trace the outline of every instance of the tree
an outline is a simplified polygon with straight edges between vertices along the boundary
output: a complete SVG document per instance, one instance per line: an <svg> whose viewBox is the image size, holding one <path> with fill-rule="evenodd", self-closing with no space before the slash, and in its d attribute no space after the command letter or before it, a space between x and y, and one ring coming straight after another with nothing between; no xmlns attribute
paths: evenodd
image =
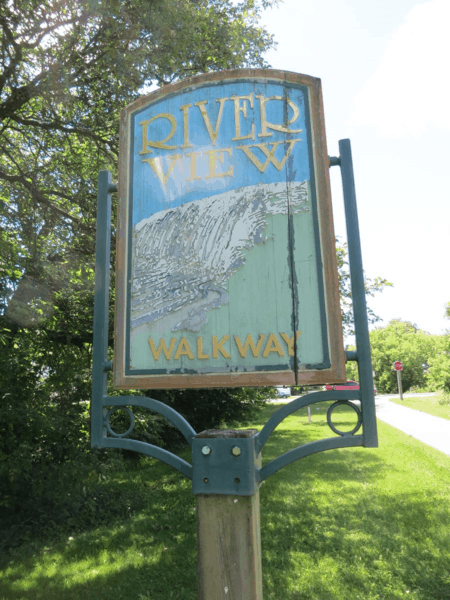
<svg viewBox="0 0 450 600"><path fill-rule="evenodd" d="M201 72L241 67L267 66L261 55L274 44L272 38L258 23L261 11L277 0L151 0L4 0L0 5L1 44L0 49L0 235L0 359L3 364L0 375L0 486L3 492L0 507L14 511L27 504L31 507L57 488L59 475L54 471L58 465L78 461L88 447L86 403L89 399L92 337L94 251L97 177L99 169L117 170L119 110L154 85L160 86Z"/></svg>
<svg viewBox="0 0 450 600"><path fill-rule="evenodd" d="M448 329L445 334L439 337L439 342L437 346L436 353L429 361L429 367L427 377L429 387L433 390L442 390L450 393L450 332ZM450 302L445 305L445 317L450 319Z"/></svg>
<svg viewBox="0 0 450 600"><path fill-rule="evenodd" d="M436 354L429 359L428 364L428 369L427 380L429 388L434 391L441 390L448 392L450 392L450 338L449 334L444 336L440 336L440 342L437 347Z"/></svg>
<svg viewBox="0 0 450 600"><path fill-rule="evenodd" d="M404 392L413 387L427 387L427 369L440 343L439 336L433 336L419 329L412 323L398 319L394 319L385 327L377 328L369 333L372 355L372 365L376 375L376 386L379 391L385 393L393 393L397 391L397 382L396 373L393 368L393 363L400 359L404 366L402 377ZM355 375L355 363L348 363L348 375Z"/></svg>
<svg viewBox="0 0 450 600"><path fill-rule="evenodd" d="M336 251L340 292L341 312L344 335L354 334L354 328L353 305L351 293L351 282L349 266L347 254L347 243L342 243L337 237L336 242ZM377 277L373 280L365 277L365 287L366 297L373 297L376 293L381 292L387 287L393 284L381 277ZM368 305L367 310L369 323L375 323L381 319L372 310Z"/></svg>
<svg viewBox="0 0 450 600"><path fill-rule="evenodd" d="M64 2L57 0L6 0L0 6L0 25L2 32L0 90L0 141L2 156L0 160L1 248L5 261L0 274L4 308L18 291L20 306L9 308L9 316L20 324L34 324L47 316L55 289L65 288L67 272L93 260L95 219L96 176L101 168L117 169L119 111L152 84L162 85L201 72L244 66L265 66L261 53L273 44L271 36L257 24L262 8L273 2L245 0L236 5L230 0L98 0L71 0ZM31 321L24 314L25 305L29 308Z"/></svg>
<svg viewBox="0 0 450 600"><path fill-rule="evenodd" d="M261 10L277 0L244 0L237 4L229 0L97 0L40 0L6 0L0 7L1 46L0 51L0 143L2 150L0 161L0 249L3 261L0 267L0 325L5 327L0 336L12 334L19 328L35 329L45 324L46 336L75 345L92 342L92 302L97 173L103 167L115 172L118 158L118 122L120 109L153 84L162 85L200 72L245 66L266 66L261 53L274 44L272 38L258 23Z"/></svg>

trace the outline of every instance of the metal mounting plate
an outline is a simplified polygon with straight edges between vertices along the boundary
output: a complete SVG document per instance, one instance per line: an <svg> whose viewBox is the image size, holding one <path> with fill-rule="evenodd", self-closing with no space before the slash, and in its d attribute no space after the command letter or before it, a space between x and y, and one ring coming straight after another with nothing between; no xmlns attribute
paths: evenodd
<svg viewBox="0 0 450 600"><path fill-rule="evenodd" d="M259 487L259 471L256 460L255 438L195 438L193 442L192 450L193 454L193 493L206 495L213 494L247 496L255 494Z"/></svg>

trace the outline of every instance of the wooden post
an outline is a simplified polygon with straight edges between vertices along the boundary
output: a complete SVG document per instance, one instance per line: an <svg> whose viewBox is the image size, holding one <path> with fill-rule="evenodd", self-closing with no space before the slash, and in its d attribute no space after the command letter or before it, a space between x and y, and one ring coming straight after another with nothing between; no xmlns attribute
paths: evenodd
<svg viewBox="0 0 450 600"><path fill-rule="evenodd" d="M250 496L226 495L197 495L198 527L198 562L199 600L262 600L262 579L260 525L259 491ZM253 437L257 430L211 430L200 434L196 437L212 438L217 437L235 438ZM256 465L260 467L260 456Z"/></svg>

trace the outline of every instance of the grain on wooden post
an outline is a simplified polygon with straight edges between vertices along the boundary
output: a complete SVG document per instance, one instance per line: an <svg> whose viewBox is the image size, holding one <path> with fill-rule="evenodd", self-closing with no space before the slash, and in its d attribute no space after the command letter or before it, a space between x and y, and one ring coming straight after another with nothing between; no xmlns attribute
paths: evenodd
<svg viewBox="0 0 450 600"><path fill-rule="evenodd" d="M197 495L198 529L198 562L199 600L262 600L262 578L260 524L259 491L250 496L224 495ZM256 430L211 430L200 433L197 437L208 438L247 438L255 436ZM256 466L260 466L260 455Z"/></svg>

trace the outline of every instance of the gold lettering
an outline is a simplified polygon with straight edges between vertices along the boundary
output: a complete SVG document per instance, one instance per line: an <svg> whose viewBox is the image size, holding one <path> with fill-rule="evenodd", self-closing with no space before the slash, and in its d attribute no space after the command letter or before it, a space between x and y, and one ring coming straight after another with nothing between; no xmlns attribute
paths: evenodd
<svg viewBox="0 0 450 600"><path fill-rule="evenodd" d="M289 357L290 356L294 356L294 336L290 337L286 334L284 333L280 333L281 336L288 348ZM296 331L296 335L297 341L301 335L301 331Z"/></svg>
<svg viewBox="0 0 450 600"><path fill-rule="evenodd" d="M202 360L204 359L208 359L209 357L209 355L203 353L203 339L202 337L198 337L197 340L197 358Z"/></svg>
<svg viewBox="0 0 450 600"><path fill-rule="evenodd" d="M236 335L234 336L236 345L238 349L239 353L242 358L245 358L249 348L249 346L254 357L258 357L262 346L263 341L265 337L265 334L260 334L259 337L258 342L256 346L252 337L250 333L246 337L244 346L242 344L241 339Z"/></svg>
<svg viewBox="0 0 450 600"><path fill-rule="evenodd" d="M193 104L187 104L180 107L180 110L183 111L183 145L180 147L184 148L193 147L193 144L189 143L189 135L188 112L190 107L191 109L192 105Z"/></svg>
<svg viewBox="0 0 450 600"><path fill-rule="evenodd" d="M277 334L271 333L268 338L266 346L263 353L263 358L268 358L269 353L276 352L280 356L284 356L284 353L276 335Z"/></svg>
<svg viewBox="0 0 450 600"><path fill-rule="evenodd" d="M253 357L257 358L260 354L266 339L264 350L262 354L262 358L268 358L271 353L276 353L281 357L286 356L278 338L279 335L286 345L288 356L294 356L294 337L284 333L270 333L266 338L265 334L259 334L256 344L251 334L247 334L243 343L239 335L233 335L240 357L245 359L250 350ZM151 336L148 340L151 352L154 360L158 361L163 353L167 361L171 359L173 354L173 360L179 360L182 356L186 356L192 361L195 357L188 340L183 336L179 341L174 355L177 339L172 337L168 346L164 338L160 338L157 347L154 340ZM219 353L225 358L229 359L231 356L229 352L224 346L228 341L231 336L225 335L220 339L216 336L212 336L212 356L215 360L219 357ZM203 337L201 336L196 338L196 358L200 360L207 360L211 356L204 351L203 341ZM298 340L302 331L296 331L296 339Z"/></svg>
<svg viewBox="0 0 450 600"><path fill-rule="evenodd" d="M223 348L223 344L228 340L230 336L226 335L222 337L220 341L219 342L217 336L213 336L212 340L213 346L213 358L216 359L218 358L218 352L220 352L225 358L229 358L231 357L227 350Z"/></svg>
<svg viewBox="0 0 450 600"><path fill-rule="evenodd" d="M271 143L254 144L246 146L236 146L236 149L241 149L250 160L259 170L259 171L264 173L268 165L271 163L280 171L284 166L294 147L297 142L301 141L301 139L294 139L296 140L282 141ZM277 149L281 144L288 144L288 149L281 162L274 156ZM262 151L266 158L266 160L264 164L254 155L251 149L255 147ZM266 146L273 146L270 150Z"/></svg>
<svg viewBox="0 0 450 600"><path fill-rule="evenodd" d="M253 122L251 126L251 131L248 135L242 136L241 134L241 130L240 113L242 113L245 119L247 116L247 101L252 109L254 108L253 93L246 96L231 96L230 98L234 103L235 132L235 137L232 138L232 141L248 139L255 139L255 126ZM244 101L242 105L240 105L240 100Z"/></svg>
<svg viewBox="0 0 450 600"><path fill-rule="evenodd" d="M197 156L201 156L201 152L189 152L191 153L186 153L186 157L190 157L190 174L186 181L202 180L201 179L201 177L197 175Z"/></svg>
<svg viewBox="0 0 450 600"><path fill-rule="evenodd" d="M174 360L178 360L182 354L183 355L188 356L189 359L194 359L194 356L191 349L187 339L183 336L180 341L176 352L174 356Z"/></svg>
<svg viewBox="0 0 450 600"><path fill-rule="evenodd" d="M273 124L267 121L266 112L266 103L272 100L282 101L285 99L281 96L275 96L266 98L262 95L257 95L256 97L260 102L260 110L261 132L257 137L268 137L273 135L272 133L267 131L267 128L284 133L299 133L303 131L301 129L291 130L288 126L293 124L297 119L299 115L299 110L293 101L286 97L287 104L293 109L293 118L284 125Z"/></svg>
<svg viewBox="0 0 450 600"><path fill-rule="evenodd" d="M142 149L139 153L140 155L150 153L153 151L149 147L164 149L176 149L177 145L166 145L166 143L175 133L177 125L175 117L169 113L161 113L148 120L140 122L139 124L143 129ZM160 141L156 141L148 140L148 126L154 121L161 118L169 120L171 126L171 130L167 137Z"/></svg>
<svg viewBox="0 0 450 600"><path fill-rule="evenodd" d="M215 101L220 103L219 111L214 130L212 127L210 119L205 106L209 102L203 101L194 104L199 108L201 113L206 127L210 138L213 145L216 145L218 134L223 112L224 102L229 98L219 98Z"/></svg>
<svg viewBox="0 0 450 600"><path fill-rule="evenodd" d="M162 350L166 359L170 360L172 354L176 343L176 338L171 338L171 342L169 348L167 348L165 340L162 338L159 342L158 347L156 347L152 338L149 338L149 343L152 354L155 361L159 360L160 355Z"/></svg>
<svg viewBox="0 0 450 600"><path fill-rule="evenodd" d="M230 176L230 178L233 174L233 165L231 165L227 172L219 173L216 172L216 163L217 159L222 165L224 161L224 154L225 152L232 156L232 148L232 147L214 150L210 150L206 152L209 158L209 172L205 179L214 178Z"/></svg>
<svg viewBox="0 0 450 600"><path fill-rule="evenodd" d="M162 157L156 157L152 159L142 159L142 162L148 163L158 178L161 183L166 186L169 178L174 168L177 161L182 158L182 155L178 154L167 157L171 160L168 169L166 173L164 173L162 163Z"/></svg>

